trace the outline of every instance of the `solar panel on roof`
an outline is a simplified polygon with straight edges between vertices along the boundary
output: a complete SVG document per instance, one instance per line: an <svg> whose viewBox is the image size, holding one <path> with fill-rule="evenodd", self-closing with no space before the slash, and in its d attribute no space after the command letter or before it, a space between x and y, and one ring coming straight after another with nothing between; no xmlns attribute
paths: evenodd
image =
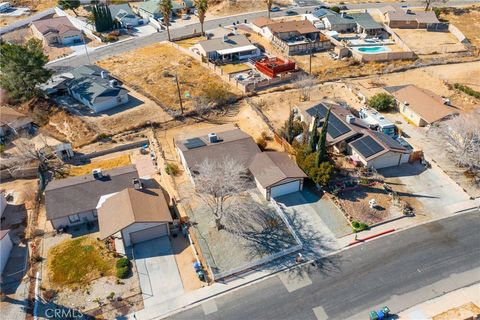
<svg viewBox="0 0 480 320"><path fill-rule="evenodd" d="M370 158L369 157L382 151L384 148L371 137L369 136L365 136L351 143L352 147L353 147L362 155L366 158Z"/></svg>
<svg viewBox="0 0 480 320"><path fill-rule="evenodd" d="M199 138L191 138L193 139L188 139L183 143L186 148L188 149L192 149L201 147L206 146L206 143L202 140Z"/></svg>
<svg viewBox="0 0 480 320"><path fill-rule="evenodd" d="M334 139L338 137L351 131L351 129L347 126L333 114L330 114L329 121L327 129L328 134Z"/></svg>
<svg viewBox="0 0 480 320"><path fill-rule="evenodd" d="M327 108L322 104L320 103L306 110L306 111L309 115L313 117L317 115L318 114L320 118L326 117L325 116L327 112Z"/></svg>

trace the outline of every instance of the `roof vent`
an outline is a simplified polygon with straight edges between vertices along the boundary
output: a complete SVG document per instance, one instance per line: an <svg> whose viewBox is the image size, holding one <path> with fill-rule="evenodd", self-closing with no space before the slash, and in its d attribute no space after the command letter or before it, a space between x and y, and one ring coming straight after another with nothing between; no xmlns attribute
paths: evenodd
<svg viewBox="0 0 480 320"><path fill-rule="evenodd" d="M352 115L347 115L346 118L346 122L351 124L352 123L356 122L355 121L355 117Z"/></svg>
<svg viewBox="0 0 480 320"><path fill-rule="evenodd" d="M118 84L117 80L113 79L109 81L109 83L110 87L114 88L118 86Z"/></svg>
<svg viewBox="0 0 480 320"><path fill-rule="evenodd" d="M215 143L219 141L218 137L216 133L209 133L208 135L208 139L210 143Z"/></svg>
<svg viewBox="0 0 480 320"><path fill-rule="evenodd" d="M104 79L108 79L108 73L105 71L101 71L101 78Z"/></svg>
<svg viewBox="0 0 480 320"><path fill-rule="evenodd" d="M102 169L98 168L92 170L92 174L95 179L99 179L103 178L103 176Z"/></svg>
<svg viewBox="0 0 480 320"><path fill-rule="evenodd" d="M409 105L408 101L404 101L403 103L406 107L407 106Z"/></svg>
<svg viewBox="0 0 480 320"><path fill-rule="evenodd" d="M139 178L134 178L133 181L133 186L135 190L141 190L143 188L142 183Z"/></svg>

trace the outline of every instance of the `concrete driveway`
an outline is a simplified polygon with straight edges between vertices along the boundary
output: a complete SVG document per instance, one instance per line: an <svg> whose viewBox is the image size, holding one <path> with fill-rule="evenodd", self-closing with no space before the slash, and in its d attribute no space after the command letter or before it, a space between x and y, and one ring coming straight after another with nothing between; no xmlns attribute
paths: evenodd
<svg viewBox="0 0 480 320"><path fill-rule="evenodd" d="M165 301L183 294L184 290L175 259L173 255L169 238L165 236L137 244L133 246L134 256L144 300L145 307L151 306Z"/></svg>

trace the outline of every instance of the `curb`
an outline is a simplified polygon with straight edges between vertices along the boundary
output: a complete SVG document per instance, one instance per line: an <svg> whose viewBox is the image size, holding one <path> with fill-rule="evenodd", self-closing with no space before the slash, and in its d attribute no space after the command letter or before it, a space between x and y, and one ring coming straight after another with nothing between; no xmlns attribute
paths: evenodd
<svg viewBox="0 0 480 320"><path fill-rule="evenodd" d="M381 232L377 234L372 235L362 239L358 239L348 244L347 247L360 243L362 243L370 239L371 239L387 234L391 233L397 230L395 229L392 229L388 230Z"/></svg>

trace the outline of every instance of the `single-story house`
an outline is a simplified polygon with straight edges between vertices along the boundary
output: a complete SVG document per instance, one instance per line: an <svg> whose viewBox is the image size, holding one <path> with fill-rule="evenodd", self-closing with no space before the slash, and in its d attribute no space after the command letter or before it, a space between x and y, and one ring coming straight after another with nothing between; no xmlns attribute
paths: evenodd
<svg viewBox="0 0 480 320"><path fill-rule="evenodd" d="M253 31L263 36L265 36L264 32L266 31L265 27L269 25L269 24L273 24L276 22L275 21L264 16L260 16L251 20L250 27Z"/></svg>
<svg viewBox="0 0 480 320"><path fill-rule="evenodd" d="M369 14L365 12L359 13L352 13L348 14L344 12L334 15L327 15L322 19L327 30L335 31L340 32L352 32L361 33L369 35L377 35L383 33L383 27L372 18Z"/></svg>
<svg viewBox="0 0 480 320"><path fill-rule="evenodd" d="M308 20L303 20L301 21L283 21L270 24L265 26L264 36L271 41L271 43L285 55L295 55L331 49L332 45L328 38L324 35Z"/></svg>
<svg viewBox="0 0 480 320"><path fill-rule="evenodd" d="M438 19L434 11L414 11L409 9L389 6L382 10L383 17L384 23L388 26L392 28L419 29L437 29L441 23Z"/></svg>
<svg viewBox="0 0 480 320"><path fill-rule="evenodd" d="M314 124L315 117L318 117L318 130L320 130L323 125L323 120L329 108L331 108L327 130L327 146L332 147L338 152L342 152L346 151L347 143L354 140L362 135L362 131L368 128L361 119L355 118L352 113L341 106L323 101L310 101L306 102L303 102L294 107L294 111L301 122L305 122L309 126L310 130Z"/></svg>
<svg viewBox="0 0 480 320"><path fill-rule="evenodd" d="M48 221L50 221L54 229L58 229L97 220L97 206L99 201L102 196L118 192L126 188L134 186L134 182L138 181L139 177L136 167L133 165L97 172L91 174L63 179L56 179L48 183L45 190L45 196L46 216Z"/></svg>
<svg viewBox="0 0 480 320"><path fill-rule="evenodd" d="M110 10L112 18L118 20L122 26L122 27L133 26L138 26L139 24L143 24L143 19L140 18L134 14L131 8L128 3L123 3L125 4L120 4L110 5L108 6Z"/></svg>
<svg viewBox="0 0 480 320"><path fill-rule="evenodd" d="M114 236L116 251L125 254L125 248L141 242L164 236L168 236L170 233L169 223L173 222L168 204L161 189L127 188L117 193L108 195L101 199L98 205L99 238L103 240L111 236Z"/></svg>
<svg viewBox="0 0 480 320"><path fill-rule="evenodd" d="M106 70L94 65L85 65L72 70L73 79L67 81L66 84L68 91L71 96L91 109L95 112L101 112L129 102L128 91L120 86L117 80L110 77Z"/></svg>
<svg viewBox="0 0 480 320"><path fill-rule="evenodd" d="M411 151L402 146L402 145L390 136L378 131L366 131L362 137L349 143L349 147L351 150L352 159L359 161L366 167L378 169L389 167L398 166L409 161Z"/></svg>
<svg viewBox="0 0 480 320"><path fill-rule="evenodd" d="M443 98L426 89L420 88L414 85L406 85L408 86L396 87L390 90L386 88L395 98L400 113L411 123L420 127L425 126L458 114L457 110L445 104Z"/></svg>
<svg viewBox="0 0 480 320"><path fill-rule="evenodd" d="M144 18L148 19L151 18L157 20L164 18L159 8L160 0L149 0L141 3L138 8L138 14ZM189 13L194 9L194 5L193 1L189 0L173 0L172 3L172 16L175 15L179 16L183 13Z"/></svg>
<svg viewBox="0 0 480 320"><path fill-rule="evenodd" d="M0 137L4 137L12 133L16 134L23 130L29 130L32 126L32 119L29 117L9 107L1 106L0 109Z"/></svg>
<svg viewBox="0 0 480 320"><path fill-rule="evenodd" d="M195 168L207 159L213 161L226 157L230 157L238 161L248 168L256 154L261 152L259 148L251 136L231 124L218 126L211 128L201 129L182 135L176 137L174 141L178 155L184 168L193 181L192 174L195 174Z"/></svg>
<svg viewBox="0 0 480 320"><path fill-rule="evenodd" d="M53 44L58 44L65 45L82 42L82 31L76 28L70 21L67 17L57 17L49 19L38 20L31 23L31 28L34 36L43 41L48 45Z"/></svg>
<svg viewBox="0 0 480 320"><path fill-rule="evenodd" d="M192 51L196 52L206 59L211 60L231 61L232 62L246 60L259 57L261 54L260 49L252 44L245 35L235 35L231 36L225 35L225 36L202 41L193 46Z"/></svg>
<svg viewBox="0 0 480 320"><path fill-rule="evenodd" d="M284 195L303 190L304 180L307 176L285 152L263 152L255 155L253 160L249 167L250 171L254 177L257 187L265 197L267 200Z"/></svg>
<svg viewBox="0 0 480 320"><path fill-rule="evenodd" d="M3 273L4 268L9 258L13 245L13 243L11 239L9 234L10 230L6 229L7 230L0 230L0 253L1 251L0 258L0 274Z"/></svg>

